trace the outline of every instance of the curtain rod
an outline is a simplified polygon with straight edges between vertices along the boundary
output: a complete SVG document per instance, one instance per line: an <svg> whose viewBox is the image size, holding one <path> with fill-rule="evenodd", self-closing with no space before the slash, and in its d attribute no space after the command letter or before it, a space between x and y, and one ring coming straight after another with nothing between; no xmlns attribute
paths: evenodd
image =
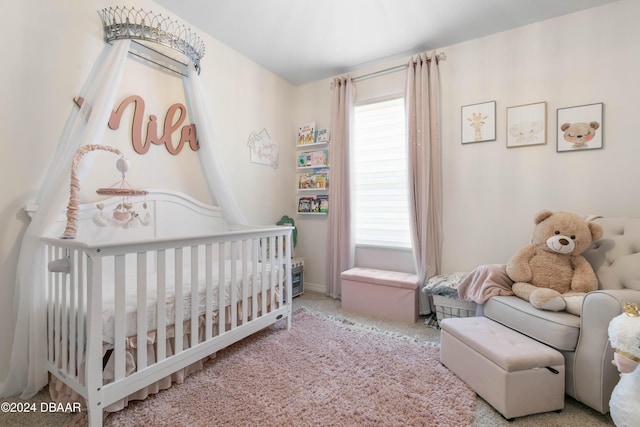
<svg viewBox="0 0 640 427"><path fill-rule="evenodd" d="M402 64L370 73L359 76L352 78L352 81L355 82L379 76L384 75L401 70L407 68L407 64ZM446 56L443 52L436 55L436 61L442 61L446 60Z"/></svg>

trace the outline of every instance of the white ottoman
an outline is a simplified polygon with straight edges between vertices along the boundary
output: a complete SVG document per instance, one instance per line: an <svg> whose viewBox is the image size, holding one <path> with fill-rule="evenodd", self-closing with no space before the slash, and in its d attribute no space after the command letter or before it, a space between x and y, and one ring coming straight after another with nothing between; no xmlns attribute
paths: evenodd
<svg viewBox="0 0 640 427"><path fill-rule="evenodd" d="M414 323L419 316L418 299L418 279L417 275L409 273L356 267L341 273L341 307L346 310L394 320Z"/></svg>
<svg viewBox="0 0 640 427"><path fill-rule="evenodd" d="M561 410L564 406L565 369L563 356L560 352L485 317L445 318L441 323L441 339L440 362L451 370L507 419L544 412Z"/></svg>

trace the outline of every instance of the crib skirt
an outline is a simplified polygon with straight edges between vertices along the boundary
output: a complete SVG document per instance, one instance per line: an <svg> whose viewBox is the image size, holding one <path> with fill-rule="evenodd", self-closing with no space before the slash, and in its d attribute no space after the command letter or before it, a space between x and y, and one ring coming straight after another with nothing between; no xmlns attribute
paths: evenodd
<svg viewBox="0 0 640 427"><path fill-rule="evenodd" d="M180 384L190 375L203 369L205 362L216 357L214 353L151 384L104 408L108 412L116 412L125 408L130 401L143 400L149 396L171 387L174 383ZM80 403L83 409L87 407L85 399L62 381L49 373L49 391L52 401L59 404ZM112 350L113 344L103 343L103 384L113 383L115 357ZM138 348L137 337L127 337L125 346L126 376L137 370L137 356ZM147 334L147 361L148 367L157 361L157 348L156 331L152 331ZM169 325L166 330L166 358L174 355L175 341L175 325ZM189 349L191 341L191 320L185 320L183 324L183 349ZM198 343L205 341L206 325L206 317L202 314L198 319ZM219 329L216 312L213 317L212 329L214 338L219 335ZM84 383L84 374L85 358L79 365L79 376L82 383ZM238 326L242 323L241 315L242 309L242 303L238 302ZM229 320L232 313L228 305L225 310L225 319ZM230 330L232 325L228 321L225 329ZM248 312L251 317L251 304L248 304ZM258 308L261 304L261 296L258 296ZM270 303L267 303L267 312L270 312ZM259 308L257 316L262 314Z"/></svg>

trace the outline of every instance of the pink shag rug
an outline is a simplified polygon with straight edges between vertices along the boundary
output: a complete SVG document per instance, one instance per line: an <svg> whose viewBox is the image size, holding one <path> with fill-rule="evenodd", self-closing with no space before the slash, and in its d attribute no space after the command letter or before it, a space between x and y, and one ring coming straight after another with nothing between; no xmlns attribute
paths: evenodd
<svg viewBox="0 0 640 427"><path fill-rule="evenodd" d="M105 419L105 426L415 426L468 426L472 424L476 402L475 393L439 362L439 349L433 345L415 343L409 339L396 337L299 310L293 316L293 325L290 331L280 327L268 328L222 351L200 371L187 378L184 383L139 402L130 403L125 410L110 414Z"/></svg>

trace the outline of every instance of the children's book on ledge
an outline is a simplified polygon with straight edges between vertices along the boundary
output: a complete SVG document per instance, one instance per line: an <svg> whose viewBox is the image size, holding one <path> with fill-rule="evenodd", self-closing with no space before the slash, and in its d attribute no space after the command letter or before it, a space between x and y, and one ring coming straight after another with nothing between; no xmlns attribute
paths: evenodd
<svg viewBox="0 0 640 427"><path fill-rule="evenodd" d="M320 167L328 165L328 150L320 150L314 151L302 152L298 154L298 158L297 165L298 168L313 167Z"/></svg>
<svg viewBox="0 0 640 427"><path fill-rule="evenodd" d="M330 143L330 131L328 128L316 129L316 125L315 122L310 122L303 125L298 128L297 139L297 145L299 146L303 145L322 144L326 144Z"/></svg>
<svg viewBox="0 0 640 427"><path fill-rule="evenodd" d="M298 189L303 190L319 189L323 189L328 188L329 182L329 172L328 168L314 168L312 171L298 175Z"/></svg>
<svg viewBox="0 0 640 427"><path fill-rule="evenodd" d="M329 143L330 141L330 133L329 129L325 128L318 130L316 136L316 143Z"/></svg>
<svg viewBox="0 0 640 427"><path fill-rule="evenodd" d="M329 195L315 195L317 196L300 197L298 203L298 213L307 213L324 214L328 213L329 203Z"/></svg>
<svg viewBox="0 0 640 427"><path fill-rule="evenodd" d="M299 127L298 132L297 141L297 145L306 145L315 143L316 130L315 127L315 122L310 122Z"/></svg>

